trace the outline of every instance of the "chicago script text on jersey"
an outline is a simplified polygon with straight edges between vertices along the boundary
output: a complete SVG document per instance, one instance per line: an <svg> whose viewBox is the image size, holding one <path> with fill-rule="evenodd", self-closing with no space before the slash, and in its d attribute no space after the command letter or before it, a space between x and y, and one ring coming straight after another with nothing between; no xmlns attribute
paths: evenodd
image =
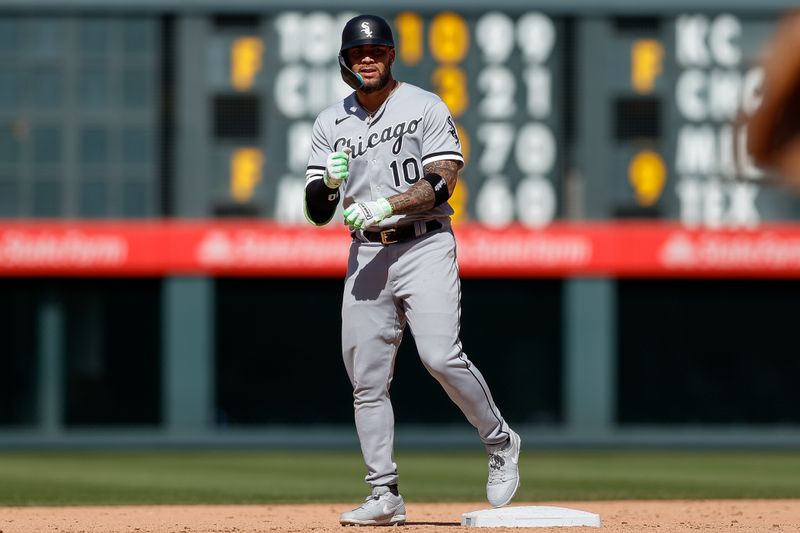
<svg viewBox="0 0 800 533"><path fill-rule="evenodd" d="M341 137L336 140L333 147L334 151L340 151L345 145L351 149L351 158L355 159L367 153L370 149L395 139L395 142L392 147L392 153L396 155L401 151L404 136L407 134L413 135L418 129L423 117L408 122L404 121L397 124L388 126L379 132L374 132L368 135L366 140L360 135L354 144L352 138Z"/></svg>

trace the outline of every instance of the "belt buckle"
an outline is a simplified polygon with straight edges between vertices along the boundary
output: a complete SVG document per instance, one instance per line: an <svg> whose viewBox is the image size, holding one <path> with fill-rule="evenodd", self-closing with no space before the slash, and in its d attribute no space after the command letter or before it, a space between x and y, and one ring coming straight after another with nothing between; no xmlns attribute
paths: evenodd
<svg viewBox="0 0 800 533"><path fill-rule="evenodd" d="M395 227L380 231L381 244L386 245L392 244L398 242L398 240L390 240L389 236L397 231Z"/></svg>

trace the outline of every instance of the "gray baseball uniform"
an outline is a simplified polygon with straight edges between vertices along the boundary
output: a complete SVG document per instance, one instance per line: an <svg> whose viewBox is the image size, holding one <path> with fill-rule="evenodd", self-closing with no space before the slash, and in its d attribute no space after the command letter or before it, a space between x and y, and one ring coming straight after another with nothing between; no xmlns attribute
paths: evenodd
<svg viewBox="0 0 800 533"><path fill-rule="evenodd" d="M509 429L501 415L482 376L463 351L460 339L460 289L455 242L449 223L452 208L446 203L422 213L394 215L379 223L381 229L413 225L416 238L388 245L368 241L360 230L353 233L342 305L342 342L344 363L354 389L355 422L368 472L365 480L372 486L397 484L396 466L393 461L394 418L389 393L397 350L406 324L410 326L422 362L477 430L484 445L498 444L509 438ZM454 160L463 163L458 137L447 107L438 96L403 82L373 115L369 115L356 101L355 93L320 113L313 128L312 149L306 176L308 181L321 180L328 155L349 145L352 152L347 181L341 186L344 206L399 194L423 177L423 165L440 160ZM441 222L441 228L428 231L433 220Z"/></svg>

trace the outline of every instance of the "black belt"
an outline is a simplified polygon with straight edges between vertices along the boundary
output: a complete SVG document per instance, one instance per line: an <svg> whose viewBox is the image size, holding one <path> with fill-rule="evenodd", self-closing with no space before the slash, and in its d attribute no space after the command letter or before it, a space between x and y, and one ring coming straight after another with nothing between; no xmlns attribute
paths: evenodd
<svg viewBox="0 0 800 533"><path fill-rule="evenodd" d="M392 228L388 228L381 231L363 231L364 237L371 242L381 243L385 245L404 242L418 237L415 230L415 224L411 224ZM426 233L428 233L442 228L442 223L438 221L434 220L425 223Z"/></svg>

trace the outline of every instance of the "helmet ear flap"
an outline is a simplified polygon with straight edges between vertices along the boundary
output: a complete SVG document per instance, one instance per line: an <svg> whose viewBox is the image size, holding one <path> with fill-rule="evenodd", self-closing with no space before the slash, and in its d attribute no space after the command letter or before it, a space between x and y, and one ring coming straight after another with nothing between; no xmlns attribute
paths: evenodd
<svg viewBox="0 0 800 533"><path fill-rule="evenodd" d="M351 87L356 90L362 89L364 85L363 79L360 75L356 73L348 66L343 53L340 53L338 57L342 79Z"/></svg>

